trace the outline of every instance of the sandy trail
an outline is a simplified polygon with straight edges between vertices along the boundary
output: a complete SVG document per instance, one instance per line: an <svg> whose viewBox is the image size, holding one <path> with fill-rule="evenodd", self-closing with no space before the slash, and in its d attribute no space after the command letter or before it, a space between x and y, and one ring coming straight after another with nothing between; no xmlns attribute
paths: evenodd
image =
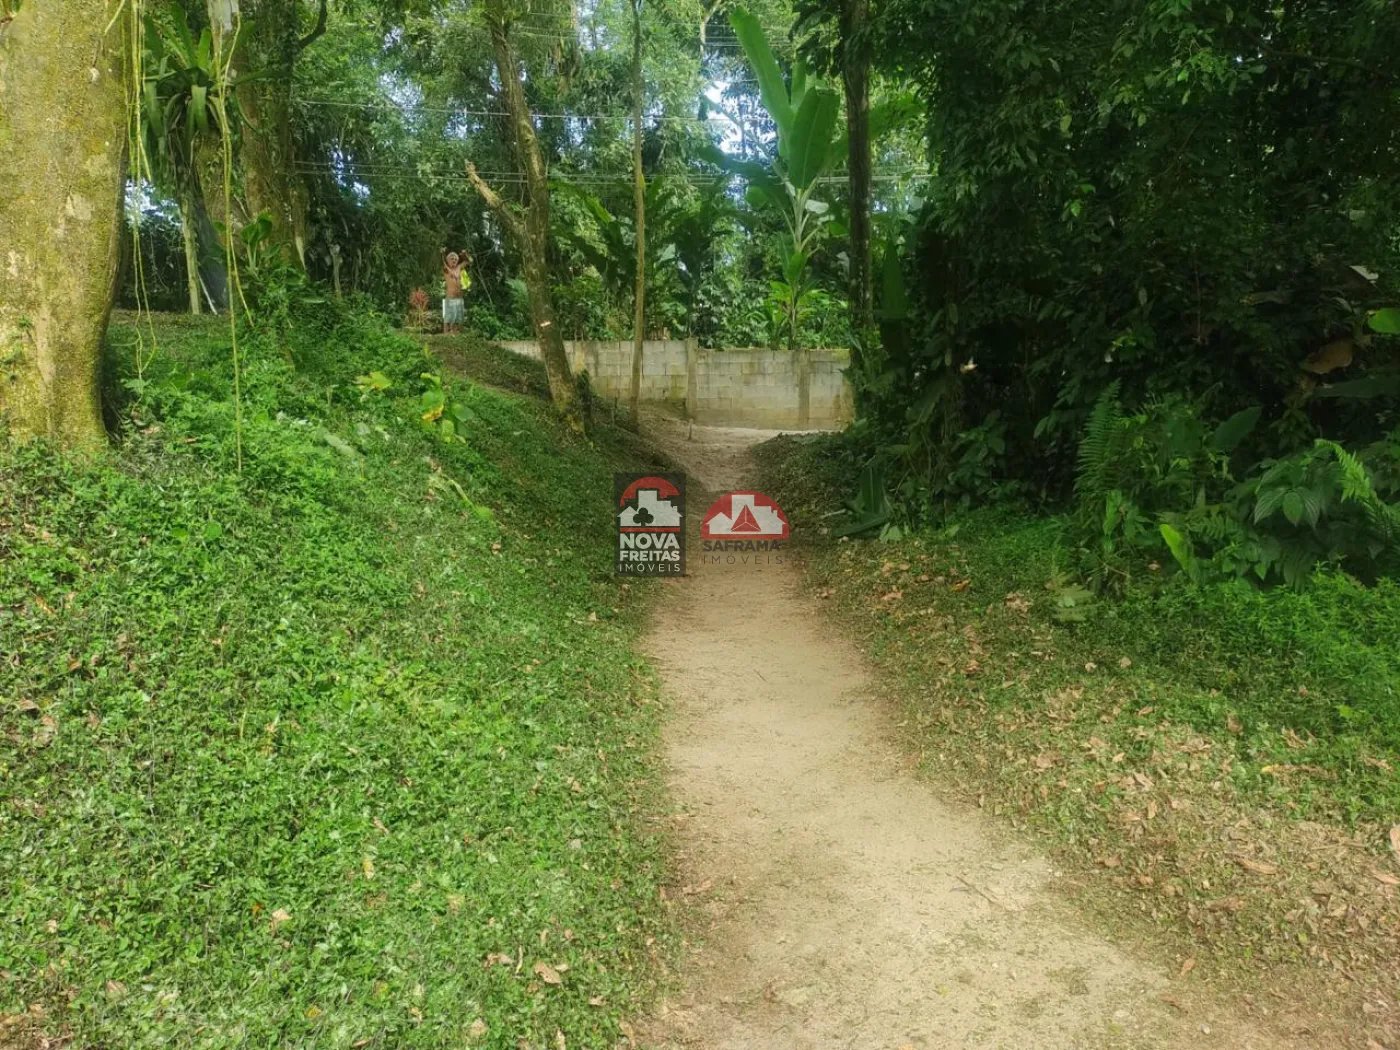
<svg viewBox="0 0 1400 1050"><path fill-rule="evenodd" d="M662 673L673 709L666 735L684 898L701 910L703 944L684 961L677 991L647 1026L642 1045L727 1050L1006 1048L1013 1050L1283 1047L1293 1045L1220 1008L1192 1001L1185 1016L1163 999L1187 1002L1173 962L1146 962L1088 930L1054 887L1056 873L1044 858L975 809L950 803L913 775L888 737L862 655L824 624L814 604L799 594L791 565L703 565L695 542L687 578L671 583L645 646ZM653 416L647 429L691 474L691 520L697 523L712 493L741 482L749 446L767 434L695 426Z"/></svg>

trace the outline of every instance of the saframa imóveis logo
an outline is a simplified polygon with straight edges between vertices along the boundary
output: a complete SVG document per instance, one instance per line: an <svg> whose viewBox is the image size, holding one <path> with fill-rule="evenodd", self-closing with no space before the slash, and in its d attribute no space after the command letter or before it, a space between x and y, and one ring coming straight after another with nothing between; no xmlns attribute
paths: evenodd
<svg viewBox="0 0 1400 1050"><path fill-rule="evenodd" d="M774 561L766 555L780 551L783 542L789 538L789 523L778 504L761 493L749 491L733 491L722 496L711 505L702 522L701 539L707 562L756 563Z"/></svg>
<svg viewBox="0 0 1400 1050"><path fill-rule="evenodd" d="M616 573L626 575L685 575L685 476L681 474L651 475L615 474L614 502L617 524Z"/></svg>

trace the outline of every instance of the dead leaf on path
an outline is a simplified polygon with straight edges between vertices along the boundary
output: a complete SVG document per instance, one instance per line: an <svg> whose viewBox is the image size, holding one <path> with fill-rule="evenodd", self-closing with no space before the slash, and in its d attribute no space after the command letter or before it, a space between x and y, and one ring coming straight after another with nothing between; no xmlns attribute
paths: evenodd
<svg viewBox="0 0 1400 1050"><path fill-rule="evenodd" d="M292 918L291 914L284 909L280 908L271 913L271 930L276 931L279 926L287 922Z"/></svg>
<svg viewBox="0 0 1400 1050"><path fill-rule="evenodd" d="M964 592L971 586L971 579L965 579L955 582L952 586L952 590L955 592Z"/></svg>
<svg viewBox="0 0 1400 1050"><path fill-rule="evenodd" d="M478 1017L472 1023L468 1030L468 1037L474 1040L478 1039L485 1035L488 1031L488 1027L482 1019Z"/></svg>
<svg viewBox="0 0 1400 1050"><path fill-rule="evenodd" d="M884 594L881 600L887 602L899 600L903 598L903 592L897 588L895 588Z"/></svg>
<svg viewBox="0 0 1400 1050"><path fill-rule="evenodd" d="M484 965L488 968L494 965L501 965L508 966L513 965L514 961L511 955L504 953L489 953L485 960Z"/></svg>
<svg viewBox="0 0 1400 1050"><path fill-rule="evenodd" d="M1292 749L1299 750L1306 749L1310 744L1301 738L1295 731L1290 728L1286 728L1281 732L1288 747Z"/></svg>
<svg viewBox="0 0 1400 1050"><path fill-rule="evenodd" d="M1400 862L1400 824L1392 826L1389 832L1389 841L1397 862Z"/></svg>
<svg viewBox="0 0 1400 1050"><path fill-rule="evenodd" d="M1365 765L1382 770L1386 772L1391 772L1393 768L1391 764L1386 760L1363 755L1362 760Z"/></svg>
<svg viewBox="0 0 1400 1050"><path fill-rule="evenodd" d="M533 971L545 984L550 985L557 986L562 984L562 978L557 970L544 962L536 962L533 967Z"/></svg>
<svg viewBox="0 0 1400 1050"><path fill-rule="evenodd" d="M1227 911L1232 913L1240 911L1245 907L1245 903L1241 898L1235 897L1227 897L1214 900L1205 905L1209 911Z"/></svg>
<svg viewBox="0 0 1400 1050"><path fill-rule="evenodd" d="M555 1044L556 1050L567 1050L566 1038L562 1032L562 1030L556 1029L555 1040Z"/></svg>
<svg viewBox="0 0 1400 1050"><path fill-rule="evenodd" d="M1384 885L1391 886L1400 886L1400 878L1388 873L1372 869L1371 874L1376 880Z"/></svg>
<svg viewBox="0 0 1400 1050"><path fill-rule="evenodd" d="M1237 864L1246 870L1261 875L1276 875L1278 870L1277 866L1267 862L1257 861L1248 858L1236 857L1234 859Z"/></svg>
<svg viewBox="0 0 1400 1050"><path fill-rule="evenodd" d="M1188 976L1194 968L1197 960L1193 957L1189 957L1183 962L1179 972L1179 978L1184 978Z"/></svg>
<svg viewBox="0 0 1400 1050"><path fill-rule="evenodd" d="M589 999L588 1002L590 1006L601 1007L605 1005L605 999L601 996L594 996Z"/></svg>
<svg viewBox="0 0 1400 1050"><path fill-rule="evenodd" d="M1295 773L1310 773L1328 779L1335 779L1335 774L1331 771L1315 765L1307 764L1275 764L1261 767L1260 771L1261 775L1280 777Z"/></svg>

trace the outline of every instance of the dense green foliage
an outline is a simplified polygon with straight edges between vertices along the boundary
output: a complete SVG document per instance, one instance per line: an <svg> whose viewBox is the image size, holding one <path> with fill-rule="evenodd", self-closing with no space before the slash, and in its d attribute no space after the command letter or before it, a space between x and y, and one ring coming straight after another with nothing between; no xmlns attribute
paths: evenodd
<svg viewBox="0 0 1400 1050"><path fill-rule="evenodd" d="M468 3L332 7L326 31L296 55L288 106L294 150L292 181L306 199L305 265L313 278L346 294L362 293L384 311L401 316L415 288L435 299L442 294L441 248L467 248L474 257L469 326L492 338L524 337L530 328L517 252L463 175L468 159L508 201L520 200L523 180L504 115L492 50L479 9ZM775 292L793 255L783 211L744 197L750 172L772 168L780 144L762 90L722 4L646 5L643 13L645 89L643 164L653 203L648 328L715 346L789 345L795 316L802 345L846 346L851 339L839 238L822 254L809 253L798 300ZM630 15L626 2L606 2L576 13L559 4L533 3L513 9L510 34L526 71L524 86L553 186L551 265L560 327L570 337L616 338L631 334L633 200L630 143ZM149 0L144 84L151 101L146 127L159 192L129 202L147 245L145 274L128 265L122 287L127 306L145 294L159 304L174 304L183 292L185 264L167 231L191 205L177 197L204 178L203 196L223 190L195 165L163 162L194 152L196 100L212 95L197 43L208 19L203 5L182 0ZM908 213L910 187L922 176L922 144L904 127L883 138L877 197L886 213ZM786 0L757 0L747 17L771 43L774 76L793 76L792 12ZM845 184L833 166L813 198L829 206L829 214L797 213L814 228L842 215ZM236 107L230 112L235 199L244 193L248 174L237 165L246 127ZM311 25L316 5L308 2L287 8ZM823 91L830 121L839 125L835 92Z"/></svg>
<svg viewBox="0 0 1400 1050"><path fill-rule="evenodd" d="M1077 444L1092 405L1113 383L1129 413L1172 396L1187 399L1200 418L1218 423L1250 407L1263 413L1236 466L1301 453L1320 437L1360 449L1394 429L1400 345L1377 310L1400 302L1400 85L1392 59L1400 42L1400 12L1386 2L1194 5L1174 1L1038 7L1015 0L893 0L878 11L879 57L888 75L917 85L928 107L928 146L937 175L901 249L912 311L900 339L888 339L862 381L866 413L933 501L994 496L1011 488L1057 500L1070 493Z"/></svg>
<svg viewBox="0 0 1400 1050"><path fill-rule="evenodd" d="M64 459L40 444L0 451L0 753L0 840L8 918L0 934L0 1010L83 1046L396 1046L533 1045L614 1046L617 1019L649 978L644 939L656 932L657 846L641 831L653 718L649 681L630 651L638 591L619 590L609 577L609 498L613 464L648 465L624 436L600 426L591 446L558 425L544 402L458 380L375 319L303 299L296 327L244 329L236 380L225 325L120 323L110 337L123 443L109 460Z"/></svg>

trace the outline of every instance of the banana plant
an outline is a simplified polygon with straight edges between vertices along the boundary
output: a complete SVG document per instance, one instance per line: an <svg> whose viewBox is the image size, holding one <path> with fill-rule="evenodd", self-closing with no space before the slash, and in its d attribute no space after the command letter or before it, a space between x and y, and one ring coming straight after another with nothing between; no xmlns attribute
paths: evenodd
<svg viewBox="0 0 1400 1050"><path fill-rule="evenodd" d="M146 14L142 88L142 151L146 173L158 187L178 199L185 253L191 312L200 313L198 228L203 218L197 156L201 143L222 135L221 115L233 108L217 105L222 88L211 33L206 27L196 38L184 9L171 3Z"/></svg>
<svg viewBox="0 0 1400 1050"><path fill-rule="evenodd" d="M629 214L613 215L599 198L577 185L565 181L557 184L560 189L577 199L593 222L594 231L586 231L575 222L560 222L555 232L597 270L604 283L618 301L624 301L634 294L635 254L635 219ZM645 212L647 219L646 262L649 277L668 281L678 262L676 233L687 212L686 205L669 189L666 180L654 178L647 182Z"/></svg>
<svg viewBox="0 0 1400 1050"><path fill-rule="evenodd" d="M749 179L745 197L753 207L773 206L783 218L788 236L781 280L771 282L773 303L784 316L789 351L798 352L802 316L811 294L809 266L831 221L831 205L817 194L824 178L845 151L837 133L840 103L837 93L811 76L802 60L794 62L790 84L786 81L758 20L744 8L731 12L731 24L757 79L761 100L777 129L777 155L768 165L725 159L724 165Z"/></svg>

